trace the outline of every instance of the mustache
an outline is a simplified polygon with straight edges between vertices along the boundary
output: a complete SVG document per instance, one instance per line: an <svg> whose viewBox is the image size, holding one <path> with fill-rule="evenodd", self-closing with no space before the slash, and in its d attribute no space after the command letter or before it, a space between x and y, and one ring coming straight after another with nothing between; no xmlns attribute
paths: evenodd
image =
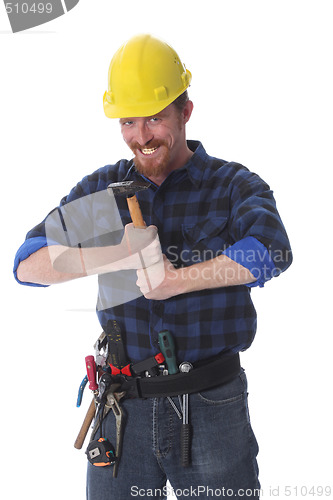
<svg viewBox="0 0 333 500"><path fill-rule="evenodd" d="M147 148L156 148L162 146L167 146L166 141L162 140L152 140L152 141L147 143L144 145L139 144L138 142L134 141L129 144L130 149L133 151L137 149L141 149L140 150Z"/></svg>

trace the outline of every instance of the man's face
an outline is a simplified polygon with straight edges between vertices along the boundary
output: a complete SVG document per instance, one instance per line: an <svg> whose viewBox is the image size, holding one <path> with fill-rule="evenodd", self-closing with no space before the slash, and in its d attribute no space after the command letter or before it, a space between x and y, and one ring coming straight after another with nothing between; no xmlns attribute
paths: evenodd
<svg viewBox="0 0 333 500"><path fill-rule="evenodd" d="M181 112L177 109L175 105L171 104L159 113L153 116L148 117L124 118L120 119L121 131L125 141L134 154L134 162L138 171L147 177L157 177L166 174L182 165L184 153L185 148L187 149L185 137L185 124L188 120L191 113ZM187 107L192 110L191 105Z"/></svg>

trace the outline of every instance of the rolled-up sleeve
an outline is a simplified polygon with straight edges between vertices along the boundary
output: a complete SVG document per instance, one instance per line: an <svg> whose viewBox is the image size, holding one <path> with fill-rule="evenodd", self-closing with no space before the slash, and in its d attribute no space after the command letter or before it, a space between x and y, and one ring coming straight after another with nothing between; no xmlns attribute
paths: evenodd
<svg viewBox="0 0 333 500"><path fill-rule="evenodd" d="M23 282L18 279L17 272L18 267L21 262L40 249L48 246L59 245L71 247L78 247L103 246L117 244L123 233L123 225L115 198L107 189L108 184L116 180L115 176L118 172L117 166L106 166L92 174L83 178L60 202L59 206L53 209L44 220L28 232L25 240L15 255L13 273L18 283L31 286L47 286L40 284Z"/></svg>
<svg viewBox="0 0 333 500"><path fill-rule="evenodd" d="M47 240L45 236L36 236L38 237L29 238L25 240L25 241L18 250L15 256L14 263L13 271L15 279L19 284L38 287L46 287L49 285L36 284L38 283L23 282L18 279L17 272L18 267L21 262L26 259L32 254L44 247L47 246Z"/></svg>
<svg viewBox="0 0 333 500"><path fill-rule="evenodd" d="M250 287L257 286L263 287L266 281L280 274L288 268L292 262L292 252L287 234L277 209L273 193L265 182L259 176L248 171L240 170L231 189L230 197L231 201L231 214L229 231L234 243L227 248L224 253L230 258L248 269L257 280L247 285Z"/></svg>
<svg viewBox="0 0 333 500"><path fill-rule="evenodd" d="M53 209L46 218L27 233L25 240L16 253L14 260L13 273L16 280L19 284L36 287L45 287L50 286L36 283L23 282L18 279L17 272L19 264L40 249L50 245L50 238L47 237L45 223L46 219L57 209ZM70 193L69 195L62 198L59 206L63 206L70 201L77 198L80 187L79 183ZM55 244L57 242L51 242Z"/></svg>

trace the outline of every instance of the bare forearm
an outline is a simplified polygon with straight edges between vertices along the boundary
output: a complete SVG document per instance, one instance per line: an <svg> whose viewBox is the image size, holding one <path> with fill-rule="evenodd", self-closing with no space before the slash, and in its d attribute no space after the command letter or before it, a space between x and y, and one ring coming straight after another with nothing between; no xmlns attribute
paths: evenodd
<svg viewBox="0 0 333 500"><path fill-rule="evenodd" d="M43 247L31 255L19 264L17 271L17 277L21 282L34 283L46 285L61 283L86 276L87 272L76 273L62 272L54 268L50 256L50 249L56 249L56 247Z"/></svg>
<svg viewBox="0 0 333 500"><path fill-rule="evenodd" d="M143 266L148 267L161 259L161 249L156 228L152 226L140 232L127 228L126 236L120 244L106 247L94 247L88 248L68 247L60 245L52 245L40 249L19 264L17 272L18 279L23 282L34 283L45 285L60 283L89 275L102 274L123 270L137 269ZM130 240L131 232L133 233Z"/></svg>
<svg viewBox="0 0 333 500"><path fill-rule="evenodd" d="M160 300L164 300L177 295L208 289L241 285L253 282L256 280L250 271L224 255L222 255L214 259L183 268L176 269L170 261L164 256L164 265L162 269L160 264L152 266L146 270L146 273L142 271L137 271L138 278L137 283L145 297L149 299ZM151 283L158 283L151 291L147 285L146 275L148 273Z"/></svg>
<svg viewBox="0 0 333 500"><path fill-rule="evenodd" d="M56 245L42 248L20 263L17 273L19 280L23 282L36 283L46 285L61 283L90 275L98 274L102 274L119 270L121 267L118 261L122 261L122 265L126 266L126 259L122 259L123 253L116 247L112 247L112 253L108 247L82 249L78 248L70 248ZM113 262L110 261L112 257Z"/></svg>
<svg viewBox="0 0 333 500"><path fill-rule="evenodd" d="M18 279L23 282L36 283L46 285L61 283L90 275L98 274L102 274L128 268L134 259L133 257L125 257L120 246L80 249L82 248L70 248L57 245L42 248L20 263L17 273Z"/></svg>
<svg viewBox="0 0 333 500"><path fill-rule="evenodd" d="M185 293L207 289L240 285L250 283L256 280L250 271L224 255L221 255L209 261L199 263L179 270L180 276L180 282L182 285Z"/></svg>

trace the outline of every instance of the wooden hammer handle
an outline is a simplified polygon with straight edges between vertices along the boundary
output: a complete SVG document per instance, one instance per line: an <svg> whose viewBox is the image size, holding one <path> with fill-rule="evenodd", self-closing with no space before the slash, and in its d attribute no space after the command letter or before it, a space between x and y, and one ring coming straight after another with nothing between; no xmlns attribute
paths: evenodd
<svg viewBox="0 0 333 500"><path fill-rule="evenodd" d="M78 435L74 444L75 449L81 449L85 440L87 434L91 424L95 415L95 402L94 397L89 407L82 425Z"/></svg>
<svg viewBox="0 0 333 500"><path fill-rule="evenodd" d="M136 195L127 198L127 201L129 210L134 227L139 228L145 228L146 226L145 222L143 218L142 214Z"/></svg>
<svg viewBox="0 0 333 500"><path fill-rule="evenodd" d="M146 224L143 218L141 210L136 195L127 198L128 207L134 227L139 228L146 228ZM145 264L141 253L139 250L139 255L144 272L146 280L148 285L149 291L152 291L150 280L147 272L145 268Z"/></svg>

